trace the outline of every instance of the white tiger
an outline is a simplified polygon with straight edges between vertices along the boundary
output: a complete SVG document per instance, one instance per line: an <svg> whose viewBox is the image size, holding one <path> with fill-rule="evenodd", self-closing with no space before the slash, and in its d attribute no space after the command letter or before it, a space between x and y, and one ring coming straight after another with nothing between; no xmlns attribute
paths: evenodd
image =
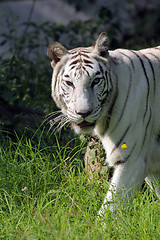
<svg viewBox="0 0 160 240"><path fill-rule="evenodd" d="M115 198L119 196L131 196L133 189L138 190L145 179L150 186L154 187L157 194L160 198L160 168L160 46L139 51L120 49L112 51L108 51L109 41L106 33L101 33L94 45L86 48L80 47L72 50L68 50L58 42L51 43L48 48L48 56L51 61L51 66L54 68L52 80L52 95L57 105L68 118L76 132L80 134L85 133L96 135L101 140L107 156L106 160L110 166L114 166L115 169L108 193L100 210L98 215L103 216L108 206L112 212L115 208Z"/></svg>

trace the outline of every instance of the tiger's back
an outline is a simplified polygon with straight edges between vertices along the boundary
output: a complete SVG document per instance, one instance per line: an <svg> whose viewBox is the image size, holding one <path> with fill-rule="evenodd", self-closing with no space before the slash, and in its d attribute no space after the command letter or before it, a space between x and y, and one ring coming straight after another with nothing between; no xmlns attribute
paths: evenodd
<svg viewBox="0 0 160 240"><path fill-rule="evenodd" d="M158 110L159 102L160 80L160 46L158 47L145 49L138 51L129 50L123 49L118 49L114 51L110 51L110 55L113 60L113 64L112 69L115 69L115 65L120 65L119 69L116 68L115 73L118 71L120 75L122 69L122 75L119 79L123 80L125 76L124 72L123 72L126 67L128 68L132 78L134 79L135 89L134 93L135 93L139 100L143 100L144 99L144 95L147 94L147 102L151 105L153 112L155 120L156 120L155 125L156 128L160 129L160 112L156 110ZM146 91L142 91L143 87L145 87ZM117 63L115 60L113 59L117 59Z"/></svg>
<svg viewBox="0 0 160 240"><path fill-rule="evenodd" d="M115 204L113 200L119 195L127 195L128 197L133 193L133 189L139 189L145 178L148 184L156 187L157 195L160 195L160 189L157 187L160 182L160 115L159 107L160 77L160 47L151 48L138 51L131 50L119 49L112 51L108 51L108 45L109 41L106 34L102 33L93 46L86 48L78 48L69 51L59 43L53 43L49 45L48 52L52 67L54 68L52 80L52 95L55 101L70 122L77 133L94 134L101 140L107 156L106 160L110 166L114 166L115 169L111 184L101 209L98 215L103 215L108 206L111 210L115 210Z"/></svg>

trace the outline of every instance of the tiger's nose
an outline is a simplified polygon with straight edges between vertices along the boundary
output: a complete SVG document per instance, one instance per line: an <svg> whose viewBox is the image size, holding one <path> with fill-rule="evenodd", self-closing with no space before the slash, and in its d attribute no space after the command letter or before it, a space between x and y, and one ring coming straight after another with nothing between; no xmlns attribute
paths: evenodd
<svg viewBox="0 0 160 240"><path fill-rule="evenodd" d="M88 115L93 111L89 110L85 112L83 111L84 112L80 111L76 111L76 113L84 118L88 116Z"/></svg>

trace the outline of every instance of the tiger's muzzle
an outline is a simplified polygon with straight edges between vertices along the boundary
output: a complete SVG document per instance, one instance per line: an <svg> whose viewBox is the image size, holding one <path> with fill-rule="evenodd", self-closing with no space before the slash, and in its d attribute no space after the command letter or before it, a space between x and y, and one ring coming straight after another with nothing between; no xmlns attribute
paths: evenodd
<svg viewBox="0 0 160 240"><path fill-rule="evenodd" d="M84 120L84 121L78 124L77 124L73 122L72 123L73 126L86 127L90 126L94 126L95 124L95 122L91 123L92 122L88 122Z"/></svg>

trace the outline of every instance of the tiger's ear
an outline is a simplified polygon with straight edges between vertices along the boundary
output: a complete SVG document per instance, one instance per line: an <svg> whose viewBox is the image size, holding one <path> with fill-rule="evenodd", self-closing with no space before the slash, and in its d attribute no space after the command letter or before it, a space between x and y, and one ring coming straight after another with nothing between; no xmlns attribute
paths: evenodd
<svg viewBox="0 0 160 240"><path fill-rule="evenodd" d="M56 64L60 61L62 57L66 55L68 52L68 51L61 43L57 42L51 42L53 43L49 44L47 51L47 55L51 61L51 66L54 68Z"/></svg>
<svg viewBox="0 0 160 240"><path fill-rule="evenodd" d="M110 41L106 33L104 32L102 32L99 36L96 42L95 42L93 46L94 48L94 52L99 55L103 57L107 57L108 55L108 50Z"/></svg>

